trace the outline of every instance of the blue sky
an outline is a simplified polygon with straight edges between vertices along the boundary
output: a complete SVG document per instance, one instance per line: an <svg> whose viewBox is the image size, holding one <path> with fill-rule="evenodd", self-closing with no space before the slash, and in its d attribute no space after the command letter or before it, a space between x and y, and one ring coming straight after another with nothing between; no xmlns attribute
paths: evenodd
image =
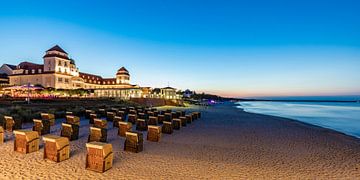
<svg viewBox="0 0 360 180"><path fill-rule="evenodd" d="M0 63L16 64L25 60L40 63L45 50L56 44L64 48L76 62L81 71L101 75L105 77L113 77L117 69L124 65L130 71L132 83L144 86L161 87L169 85L182 89L190 88L199 92L203 91L228 96L244 97L255 96L345 95L360 94L360 2L354 0L280 1L255 0L250 2L213 0L205 1L184 0L180 1L106 1L92 1L14 1L0 1Z"/></svg>

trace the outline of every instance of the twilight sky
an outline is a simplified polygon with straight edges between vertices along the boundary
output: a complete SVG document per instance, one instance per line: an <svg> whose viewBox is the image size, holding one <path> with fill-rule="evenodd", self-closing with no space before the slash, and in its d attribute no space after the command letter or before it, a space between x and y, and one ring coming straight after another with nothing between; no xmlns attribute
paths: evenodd
<svg viewBox="0 0 360 180"><path fill-rule="evenodd" d="M131 82L142 86L163 87L168 85L182 89L188 88L199 92L203 91L226 96L245 97L261 96L360 95L360 0L301 0L296 1L282 0L252 0L251 2L214 0L199 1L193 0L185 0L171 1L161 0L105 1L30 1L0 1L0 63L17 64L22 61L41 63L44 51L56 44L62 46L76 62L81 71L113 78L118 68L124 66L131 72Z"/></svg>

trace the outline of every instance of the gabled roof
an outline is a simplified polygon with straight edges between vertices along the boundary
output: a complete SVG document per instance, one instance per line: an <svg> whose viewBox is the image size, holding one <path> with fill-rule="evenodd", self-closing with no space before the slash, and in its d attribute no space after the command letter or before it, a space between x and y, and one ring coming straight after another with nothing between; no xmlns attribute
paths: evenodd
<svg viewBox="0 0 360 180"><path fill-rule="evenodd" d="M4 64L7 66L11 69L14 70L18 67L17 66L8 64Z"/></svg>
<svg viewBox="0 0 360 180"><path fill-rule="evenodd" d="M66 54L68 53L64 51L60 46L56 45L55 46L51 48L48 50L46 51L56 51L61 52Z"/></svg>

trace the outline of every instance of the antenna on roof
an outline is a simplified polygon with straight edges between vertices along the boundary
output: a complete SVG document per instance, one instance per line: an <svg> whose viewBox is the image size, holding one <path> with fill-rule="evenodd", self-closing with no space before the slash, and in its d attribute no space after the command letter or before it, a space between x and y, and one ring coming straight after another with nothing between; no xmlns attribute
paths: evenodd
<svg viewBox="0 0 360 180"><path fill-rule="evenodd" d="M169 82L168 80L168 84L167 87L170 87Z"/></svg>

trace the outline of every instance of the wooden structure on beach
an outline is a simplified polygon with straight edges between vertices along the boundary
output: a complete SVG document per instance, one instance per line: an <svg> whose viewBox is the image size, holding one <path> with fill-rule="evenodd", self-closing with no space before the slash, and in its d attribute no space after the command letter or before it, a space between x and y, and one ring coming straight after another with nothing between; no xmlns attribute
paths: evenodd
<svg viewBox="0 0 360 180"><path fill-rule="evenodd" d="M97 115L98 113L100 117L106 117L106 110L104 109L99 109L97 113Z"/></svg>
<svg viewBox="0 0 360 180"><path fill-rule="evenodd" d="M158 123L161 124L162 124L165 119L165 116L160 114L156 117L158 117Z"/></svg>
<svg viewBox="0 0 360 180"><path fill-rule="evenodd" d="M29 153L34 152L39 150L39 142L40 144L39 136L38 132L34 131L26 130L14 130L15 137L14 146L14 151L26 154Z"/></svg>
<svg viewBox="0 0 360 180"><path fill-rule="evenodd" d="M49 134L50 132L50 121L46 120L33 119L34 124L32 130L38 132L40 136L42 135Z"/></svg>
<svg viewBox="0 0 360 180"><path fill-rule="evenodd" d="M5 127L6 131L12 132L13 130L17 130L22 128L22 121L20 120L16 120L11 116L4 116L5 122Z"/></svg>
<svg viewBox="0 0 360 180"><path fill-rule="evenodd" d="M71 124L77 125L80 126L80 118L78 116L68 115L66 117L66 123Z"/></svg>
<svg viewBox="0 0 360 180"><path fill-rule="evenodd" d="M192 123L192 115L185 115L186 119L187 119L187 123Z"/></svg>
<svg viewBox="0 0 360 180"><path fill-rule="evenodd" d="M126 132L127 132L131 131L132 127L132 123L128 122L121 122L123 121L119 122L119 127L118 134L119 136L124 137L126 136Z"/></svg>
<svg viewBox="0 0 360 180"><path fill-rule="evenodd" d="M166 121L164 121L163 124L162 129L162 133L168 134L172 134L173 132L173 126L172 122Z"/></svg>
<svg viewBox="0 0 360 180"><path fill-rule="evenodd" d="M107 129L94 127L90 127L90 134L88 138L88 142L94 142L92 141L101 142L106 142L107 140Z"/></svg>
<svg viewBox="0 0 360 180"><path fill-rule="evenodd" d="M135 114L129 114L128 117L128 122L132 122L130 123L135 124L137 119L137 115Z"/></svg>
<svg viewBox="0 0 360 180"><path fill-rule="evenodd" d="M94 124L94 119L98 118L97 114L91 113L89 116L89 124Z"/></svg>
<svg viewBox="0 0 360 180"><path fill-rule="evenodd" d="M182 124L181 119L174 118L172 122L173 125L173 129L176 130L180 130L181 126L181 122Z"/></svg>
<svg viewBox="0 0 360 180"><path fill-rule="evenodd" d="M65 137L69 139L70 141L77 140L79 137L79 125L76 124L62 123L61 136L61 137Z"/></svg>
<svg viewBox="0 0 360 180"><path fill-rule="evenodd" d="M94 119L94 127L100 128L107 129L107 120L99 119Z"/></svg>
<svg viewBox="0 0 360 180"><path fill-rule="evenodd" d="M124 122L125 120L121 117L123 116L115 116L113 122L113 127L119 127L119 122Z"/></svg>
<svg viewBox="0 0 360 180"><path fill-rule="evenodd" d="M69 140L68 138L52 135L47 135L43 137L43 139L45 144L44 147L44 159L48 159L53 161L56 162L60 162L66 160L70 158L70 147Z"/></svg>
<svg viewBox="0 0 360 180"><path fill-rule="evenodd" d="M180 116L180 118L179 118L181 121L181 126L184 127L182 126L187 126L187 118L184 116Z"/></svg>
<svg viewBox="0 0 360 180"><path fill-rule="evenodd" d="M149 116L148 125L158 125L158 117L154 116Z"/></svg>
<svg viewBox="0 0 360 180"><path fill-rule="evenodd" d="M117 113L112 112L108 112L107 111L106 116L107 121L113 121L116 114Z"/></svg>
<svg viewBox="0 0 360 180"><path fill-rule="evenodd" d="M126 139L124 145L124 150L127 151L137 153L142 151L143 149L143 134L139 132L126 132Z"/></svg>
<svg viewBox="0 0 360 180"><path fill-rule="evenodd" d="M148 127L147 140L150 141L155 142L159 142L161 137L161 127L159 126L149 125Z"/></svg>
<svg viewBox="0 0 360 180"><path fill-rule="evenodd" d="M91 143L86 143L87 150L86 163L86 169L98 172L104 172L108 170L112 167L113 161L113 152L112 145L110 144L98 142L89 142Z"/></svg>
<svg viewBox="0 0 360 180"><path fill-rule="evenodd" d="M137 119L136 124L136 130L141 131L146 131L147 129L147 124L145 119Z"/></svg>
<svg viewBox="0 0 360 180"><path fill-rule="evenodd" d="M46 120L49 121L50 125L50 126L54 126L55 124L55 115L54 114L46 113L41 113L41 118L42 120Z"/></svg>

